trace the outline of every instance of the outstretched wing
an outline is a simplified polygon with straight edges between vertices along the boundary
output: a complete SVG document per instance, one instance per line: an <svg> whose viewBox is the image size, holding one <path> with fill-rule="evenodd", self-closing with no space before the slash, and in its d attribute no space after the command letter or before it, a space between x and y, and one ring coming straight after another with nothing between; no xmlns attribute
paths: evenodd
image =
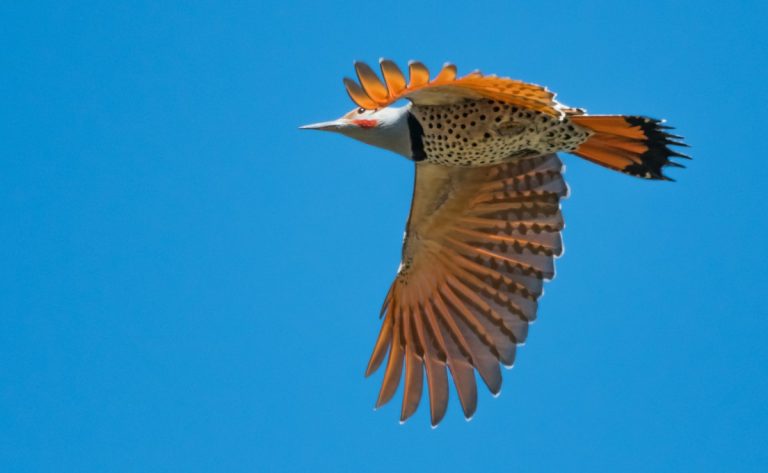
<svg viewBox="0 0 768 473"><path fill-rule="evenodd" d="M405 383L400 420L405 420L415 412L421 398L424 371L427 379L432 424L437 425L445 413L448 396L447 367L452 375L465 416L470 418L476 409L477 397L475 369L493 394L501 389L500 363L511 367L517 345L526 339L529 322L535 318L543 281L554 276L554 258L562 253L560 232L563 227L559 201L568 191L561 175L562 162L553 154L488 167L464 168L417 163L414 194L400 268L383 305L383 324L366 372L372 374L389 354L377 407L389 401L395 393L405 364Z"/></svg>
<svg viewBox="0 0 768 473"><path fill-rule="evenodd" d="M554 99L555 95L544 87L508 78L502 78L492 75L484 75L476 71L457 79L457 70L454 65L446 64L434 79L430 80L430 73L422 63L414 61L409 62L410 81L406 83L405 76L394 62L382 59L380 65L383 82L369 66L361 62L355 62L355 68L360 85L350 78L343 79L345 86L352 100L360 107L371 110L385 107L402 98L406 98L419 105L436 105L453 103L467 99L485 98L502 101L514 105L558 116L562 114L566 108Z"/></svg>

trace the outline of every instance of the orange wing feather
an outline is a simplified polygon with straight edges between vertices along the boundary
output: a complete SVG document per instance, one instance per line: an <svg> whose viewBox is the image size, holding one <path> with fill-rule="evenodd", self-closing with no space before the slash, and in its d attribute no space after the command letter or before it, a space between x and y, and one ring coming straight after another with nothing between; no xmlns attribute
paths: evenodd
<svg viewBox="0 0 768 473"><path fill-rule="evenodd" d="M408 419L418 407L426 376L432 424L436 425L445 414L448 398L448 378L446 369L450 371L465 417L472 417L477 405L476 370L491 392L498 393L501 387L500 364L513 365L517 345L526 339L529 324L535 317L543 280L554 276L553 259L562 252L560 234L563 224L558 201L568 191L561 176L562 163L553 154L488 167L464 168L417 163L414 196L404 244L402 265L383 305L384 321L365 374L374 372L389 352L377 407L391 400L404 373L404 383L401 420Z"/></svg>
<svg viewBox="0 0 768 473"><path fill-rule="evenodd" d="M343 79L345 86L352 100L360 107L371 110L385 107L403 98L407 98L417 104L432 104L451 103L469 98L485 98L502 101L507 103L557 116L561 115L568 109L555 100L555 95L544 87L516 80L473 72L463 77L458 78L456 66L446 63L435 78L431 80L429 70L421 63L413 60L409 64L410 81L406 84L405 76L393 61L382 59L380 63L383 83L369 66L361 62L355 62L355 68L359 83L347 78Z"/></svg>

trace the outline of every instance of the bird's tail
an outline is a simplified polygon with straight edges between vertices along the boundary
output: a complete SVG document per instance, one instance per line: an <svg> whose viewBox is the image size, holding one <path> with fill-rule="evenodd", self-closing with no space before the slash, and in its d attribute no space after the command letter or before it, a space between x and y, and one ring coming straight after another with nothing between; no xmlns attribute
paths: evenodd
<svg viewBox="0 0 768 473"><path fill-rule="evenodd" d="M664 125L662 121L640 116L612 115L578 115L570 117L574 123L593 132L592 136L572 152L583 158L609 168L634 176L649 179L672 180L662 173L663 166L678 167L685 167L678 163L671 161L669 157L691 158L668 147L671 146L688 146L681 141L682 137L666 132L671 128Z"/></svg>

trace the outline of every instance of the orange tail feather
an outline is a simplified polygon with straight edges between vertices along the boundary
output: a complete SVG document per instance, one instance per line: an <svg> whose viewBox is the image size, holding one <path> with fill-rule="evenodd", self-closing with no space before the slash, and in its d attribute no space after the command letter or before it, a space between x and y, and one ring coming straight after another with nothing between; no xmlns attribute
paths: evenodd
<svg viewBox="0 0 768 473"><path fill-rule="evenodd" d="M634 176L649 179L673 180L663 174L662 170L665 166L676 167L685 167L678 163L671 161L669 157L691 158L668 147L671 146L688 146L679 140L683 138L667 132L671 127L663 125L663 121L639 116L605 115L578 115L571 118L574 123L595 133L572 153L583 158L609 168Z"/></svg>

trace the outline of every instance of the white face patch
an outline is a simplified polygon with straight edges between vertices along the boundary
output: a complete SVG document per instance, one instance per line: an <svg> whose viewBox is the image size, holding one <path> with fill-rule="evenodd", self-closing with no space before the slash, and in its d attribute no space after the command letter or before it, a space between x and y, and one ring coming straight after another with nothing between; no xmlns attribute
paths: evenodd
<svg viewBox="0 0 768 473"><path fill-rule="evenodd" d="M349 124L338 131L342 134L371 145L392 151L396 153L410 158L411 152L409 130L407 121L408 107L389 107L374 111L359 109L348 113L344 118Z"/></svg>

